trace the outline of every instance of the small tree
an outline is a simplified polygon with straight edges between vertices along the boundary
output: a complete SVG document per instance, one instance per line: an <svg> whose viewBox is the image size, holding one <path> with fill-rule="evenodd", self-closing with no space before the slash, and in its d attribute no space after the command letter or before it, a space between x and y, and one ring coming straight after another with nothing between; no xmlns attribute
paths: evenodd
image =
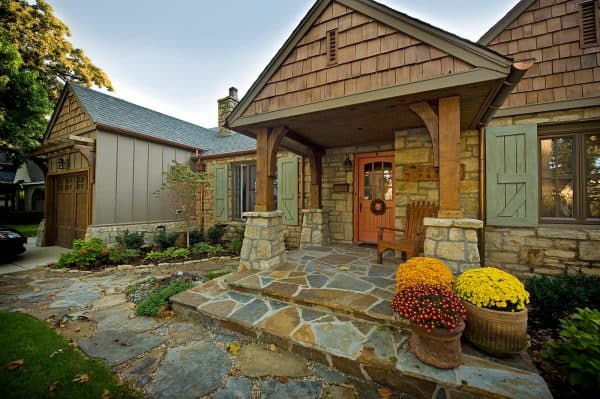
<svg viewBox="0 0 600 399"><path fill-rule="evenodd" d="M169 207L175 211L183 220L187 222L187 244L189 248L189 235L193 222L198 220L197 210L197 206L200 196L200 190L206 183L208 175L204 172L197 172L192 170L189 166L173 161L169 171L163 173L164 178L160 188L154 194L159 196L166 191L169 199Z"/></svg>

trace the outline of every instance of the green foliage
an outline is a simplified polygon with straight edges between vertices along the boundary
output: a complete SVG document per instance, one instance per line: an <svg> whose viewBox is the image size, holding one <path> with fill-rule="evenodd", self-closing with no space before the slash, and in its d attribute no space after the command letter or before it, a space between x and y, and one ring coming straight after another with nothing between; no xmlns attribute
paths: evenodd
<svg viewBox="0 0 600 399"><path fill-rule="evenodd" d="M144 284L149 283L153 283L158 280L157 279L157 278L153 276L148 278L147 278L130 285L128 285L125 292L127 296L131 295L139 289Z"/></svg>
<svg viewBox="0 0 600 399"><path fill-rule="evenodd" d="M134 261L140 257L140 252L138 249L121 247L116 246L118 247L112 248L111 247L108 258L111 263L116 264L123 264L128 263Z"/></svg>
<svg viewBox="0 0 600 399"><path fill-rule="evenodd" d="M211 280L224 275L229 274L233 271L228 269L222 269L224 270L219 270L209 271L206 276L207 280Z"/></svg>
<svg viewBox="0 0 600 399"><path fill-rule="evenodd" d="M163 251L151 251L146 255L146 259L152 261L157 261L169 259L186 258L190 256L190 251L186 248L180 248L170 247Z"/></svg>
<svg viewBox="0 0 600 399"><path fill-rule="evenodd" d="M223 248L219 245L212 245L214 246L210 246L207 252L207 254L211 257L218 256L223 252Z"/></svg>
<svg viewBox="0 0 600 399"><path fill-rule="evenodd" d="M10 43L2 28L3 23L0 23L0 152L5 153L14 164L18 165L23 162L27 153L38 146L47 124L45 117L50 113L52 106L48 98L47 92L39 81L37 73L29 69L24 65L16 47ZM13 2L1 1L0 6L0 21L2 21L2 10L5 4Z"/></svg>
<svg viewBox="0 0 600 399"><path fill-rule="evenodd" d="M223 248L219 245L211 245L205 242L201 242L197 244L192 248L192 252L196 254L206 254L209 256L216 256L220 255L223 251Z"/></svg>
<svg viewBox="0 0 600 399"><path fill-rule="evenodd" d="M596 309L592 310L588 308L578 308L576 313L572 314L569 319L560 320L560 340L554 340L547 343L541 352L542 356L551 360L567 370L570 383L574 388L588 394L598 394L600 387L600 311Z"/></svg>
<svg viewBox="0 0 600 399"><path fill-rule="evenodd" d="M136 311L137 315L157 317L160 316L162 309L168 305L168 299L173 296L192 287L194 283L181 279L176 279L165 287L152 292L138 304Z"/></svg>
<svg viewBox="0 0 600 399"><path fill-rule="evenodd" d="M196 230L191 230L189 233L189 241L191 246L192 246L205 240L204 235L204 231L199 229L194 229Z"/></svg>
<svg viewBox="0 0 600 399"><path fill-rule="evenodd" d="M109 391L111 399L140 398L142 397L126 386L119 384L112 372L103 362L82 356L78 349L70 347L68 340L43 322L28 315L15 312L0 312L0 365L0 396L4 399L31 398L60 398L96 399L101 398L105 389ZM13 371L8 370L5 364L18 359L24 359L23 366ZM79 374L87 374L90 378L88 382L82 384L71 381ZM56 392L50 392L48 387L57 382Z"/></svg>
<svg viewBox="0 0 600 399"><path fill-rule="evenodd" d="M228 245L230 251L235 252L233 253L239 254L241 250L243 242L243 241L238 238L235 238L231 240Z"/></svg>
<svg viewBox="0 0 600 399"><path fill-rule="evenodd" d="M206 233L206 237L207 241L211 244L220 244L222 240L223 236L225 232L226 225L221 224L217 224L217 225L212 226L208 229Z"/></svg>
<svg viewBox="0 0 600 399"><path fill-rule="evenodd" d="M54 14L52 7L45 0L2 0L0 4L0 35L6 37L9 43L17 49L23 61L24 68L37 74L39 80L52 102L58 100L64 81L70 81L90 87L94 84L112 90L111 82L103 71L93 64L81 49L74 48L69 40L71 33L68 27L58 18Z"/></svg>
<svg viewBox="0 0 600 399"><path fill-rule="evenodd" d="M565 273L555 276L534 276L526 282L526 288L530 295L531 306L532 310L531 315L533 319L540 320L544 326L553 328L558 325L559 320L566 317L578 308L590 307L593 308L600 308L600 277L587 275L579 271L578 273L571 275Z"/></svg>
<svg viewBox="0 0 600 399"><path fill-rule="evenodd" d="M165 231L160 231L154 235L153 240L155 244L164 249L167 248L172 247L174 246L177 239L177 234L173 233L169 233Z"/></svg>
<svg viewBox="0 0 600 399"><path fill-rule="evenodd" d="M99 238L94 238L87 240L82 240L78 239L73 241L72 250L70 253L61 254L57 263L57 267L70 267L91 268L96 267L107 261L110 251L104 242Z"/></svg>
<svg viewBox="0 0 600 399"><path fill-rule="evenodd" d="M115 239L118 245L125 248L134 249L140 249L144 244L144 232L130 232L126 228L122 233L116 236Z"/></svg>

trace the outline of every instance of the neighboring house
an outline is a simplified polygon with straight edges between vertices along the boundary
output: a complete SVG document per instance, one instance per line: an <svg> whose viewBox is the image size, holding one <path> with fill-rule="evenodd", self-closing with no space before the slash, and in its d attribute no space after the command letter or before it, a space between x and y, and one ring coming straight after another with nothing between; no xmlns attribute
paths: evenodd
<svg viewBox="0 0 600 399"><path fill-rule="evenodd" d="M32 161L28 160L17 167L8 160L4 155L0 154L0 213L19 211L44 211L44 175L42 170Z"/></svg>
<svg viewBox="0 0 600 399"><path fill-rule="evenodd" d="M535 58L537 63L529 70L488 126L486 135L487 191L487 216L485 232L486 262L520 272L530 272L550 274L582 268L585 272L598 274L600 270L600 2L596 0L522 0L482 37L479 43L514 59Z"/></svg>
<svg viewBox="0 0 600 399"><path fill-rule="evenodd" d="M161 225L172 231L183 231L182 223L173 210L169 208L167 195L155 195L163 180L163 175L174 161L195 166L198 155L204 151L209 154L221 151L233 151L248 150L255 141L239 135L221 137L215 132L139 106L103 93L68 83L64 89L47 129L41 148L34 153L47 167L46 184L47 194L44 244L70 247L73 239L97 236L113 243L117 234L125 229L145 232L148 240Z"/></svg>

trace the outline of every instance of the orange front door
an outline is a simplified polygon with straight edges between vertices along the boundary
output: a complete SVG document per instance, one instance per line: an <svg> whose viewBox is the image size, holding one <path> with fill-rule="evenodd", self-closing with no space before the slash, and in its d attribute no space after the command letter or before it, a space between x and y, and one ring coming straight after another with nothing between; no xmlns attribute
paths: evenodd
<svg viewBox="0 0 600 399"><path fill-rule="evenodd" d="M377 227L394 227L394 189L393 185L394 179L394 159L393 155L382 156L357 154L356 166L357 170L357 194L355 212L357 212L355 219L357 225L355 236L356 242L377 242ZM383 238L392 239L394 235L392 231L386 231Z"/></svg>

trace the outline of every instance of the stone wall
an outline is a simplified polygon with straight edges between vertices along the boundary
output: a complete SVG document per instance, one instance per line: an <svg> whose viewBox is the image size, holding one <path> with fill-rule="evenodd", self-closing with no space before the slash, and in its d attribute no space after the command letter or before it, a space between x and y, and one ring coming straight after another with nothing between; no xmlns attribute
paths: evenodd
<svg viewBox="0 0 600 399"><path fill-rule="evenodd" d="M241 249L240 258L239 271L258 270L270 270L282 265L287 261L287 257L284 244L282 227L283 215L283 211L273 211L271 212L247 212L242 215L247 218L243 244Z"/></svg>
<svg viewBox="0 0 600 399"><path fill-rule="evenodd" d="M182 221L174 221L170 222L163 222L141 223L129 224L107 225L89 225L86 230L85 239L88 239L96 237L101 238L105 243L112 244L116 243L116 237L124 232L124 230L129 230L129 232L143 232L145 243L151 244L153 241L154 234L158 232L157 228L164 225L166 232L183 232L187 230L188 224Z"/></svg>
<svg viewBox="0 0 600 399"><path fill-rule="evenodd" d="M483 227L483 221L474 219L452 219L424 218L424 224L426 231L426 238L424 244L424 256L437 258L445 262L452 270L456 276L467 269L480 266L480 257L478 247L478 235L477 231Z"/></svg>

